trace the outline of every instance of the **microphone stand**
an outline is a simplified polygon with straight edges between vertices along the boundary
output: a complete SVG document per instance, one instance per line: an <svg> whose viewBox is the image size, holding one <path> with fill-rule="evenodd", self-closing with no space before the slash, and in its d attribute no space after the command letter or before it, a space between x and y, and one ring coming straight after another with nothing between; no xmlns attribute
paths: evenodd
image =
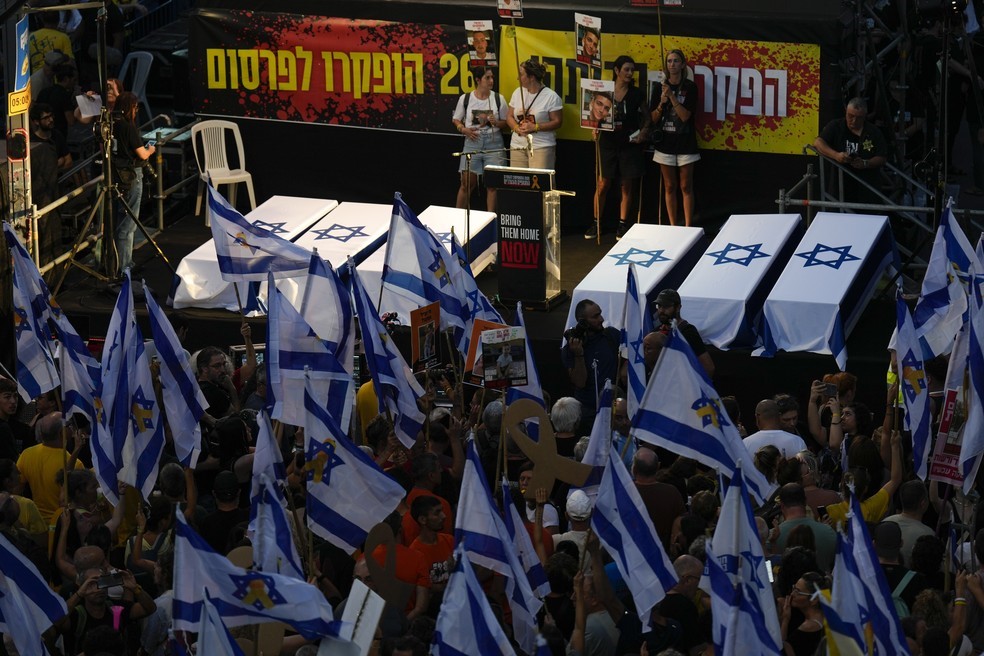
<svg viewBox="0 0 984 656"><path fill-rule="evenodd" d="M466 179L469 183L468 193L468 197L465 209L465 226L466 240L464 244L465 253L470 265L471 264L470 249L470 241L471 237L470 224L471 198L472 190L470 186L471 164L472 157L477 154L493 154L502 153L510 149L490 149L492 150L464 151L455 152L450 155L456 158L465 157L466 161Z"/></svg>

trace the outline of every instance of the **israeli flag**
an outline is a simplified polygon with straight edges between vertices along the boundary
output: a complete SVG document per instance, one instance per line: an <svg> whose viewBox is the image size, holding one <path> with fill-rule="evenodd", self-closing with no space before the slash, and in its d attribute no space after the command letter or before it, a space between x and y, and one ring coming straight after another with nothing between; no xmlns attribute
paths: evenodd
<svg viewBox="0 0 984 656"><path fill-rule="evenodd" d="M251 518L255 517L255 533L252 539L253 551L254 569L258 571L277 573L302 581L306 581L294 539L294 532L282 500L282 496L268 477L260 473L261 492L251 505Z"/></svg>
<svg viewBox="0 0 984 656"><path fill-rule="evenodd" d="M444 594L436 624L430 654L438 656L461 656L467 654L497 653L503 656L516 656L508 638L497 620L466 556L464 546L459 544L455 553L456 562Z"/></svg>
<svg viewBox="0 0 984 656"><path fill-rule="evenodd" d="M606 379L604 388L600 397L587 447L581 463L592 467L592 471L588 476L581 488L589 497L594 502L598 494L599 485L603 476L609 457L609 452L613 449L611 420L612 414L612 386L611 381ZM616 458L621 458L620 454L616 452Z"/></svg>
<svg viewBox="0 0 984 656"><path fill-rule="evenodd" d="M837 542L837 550L832 577L831 598L829 602L821 594L820 601L829 629L829 635L837 646L840 654L863 654L865 650L864 628L870 620L870 614L866 605L865 587L860 577L853 546L848 538L842 533L838 533Z"/></svg>
<svg viewBox="0 0 984 656"><path fill-rule="evenodd" d="M719 521L712 540L712 549L720 568L728 580L728 585L734 588L738 602L733 611L736 615L728 632L721 637L724 653L782 654L782 638L768 571L769 563L765 559L754 518L752 506L744 480L744 470L739 463L727 489L721 509ZM715 585L711 582L711 593Z"/></svg>
<svg viewBox="0 0 984 656"><path fill-rule="evenodd" d="M969 396L966 422L964 428L959 461L963 477L963 491L968 494L974 486L980 463L980 456L984 451L984 303L981 298L980 288L975 277L972 284L971 295L970 330L968 350Z"/></svg>
<svg viewBox="0 0 984 656"><path fill-rule="evenodd" d="M51 625L64 617L68 611L65 601L48 586L36 568L4 535L0 532L0 633L10 635L20 656L47 656L47 652L40 637Z"/></svg>
<svg viewBox="0 0 984 656"><path fill-rule="evenodd" d="M857 497L852 492L850 502L851 509L848 518L848 531L857 566L858 575L864 587L864 605L867 609L874 635L875 644L879 653L888 654L909 654L907 642L892 600L892 595L883 570L874 551L872 541Z"/></svg>
<svg viewBox="0 0 984 656"><path fill-rule="evenodd" d="M644 627L650 626L650 616L653 608L678 581L676 574L651 521L649 514L624 464L618 456L610 451L608 460L591 517L591 527L615 562L621 577L626 583L632 595L640 621Z"/></svg>
<svg viewBox="0 0 984 656"><path fill-rule="evenodd" d="M143 499L149 498L157 481L160 458L165 444L164 431L150 367L150 363L139 328L134 319L132 327L135 334L134 377L130 384L127 400L129 404L129 428L123 450L119 479L140 491Z"/></svg>
<svg viewBox="0 0 984 656"><path fill-rule="evenodd" d="M349 267L351 274L350 282L361 332L367 364L372 378L375 393L379 401L379 413L389 412L392 417L395 433L406 448L413 448L427 418L417 405L417 399L425 394L396 346L392 342L385 327L379 319L377 309L368 295L354 266L350 260Z"/></svg>
<svg viewBox="0 0 984 656"><path fill-rule="evenodd" d="M229 627L276 621L287 623L309 640L328 635L337 637L341 627L333 619L332 610L321 591L311 584L278 574L254 571L236 567L224 556L215 552L188 524L184 514L176 512L174 559L175 572L180 572L181 576L175 576L173 592L173 627L175 631L198 631L204 598L206 592L223 621Z"/></svg>
<svg viewBox="0 0 984 656"><path fill-rule="evenodd" d="M351 554L363 544L370 530L394 511L405 496L405 490L378 467L375 462L349 440L328 412L318 404L309 387L304 390L306 461L303 471L306 478L308 495L306 507L307 523L312 532Z"/></svg>
<svg viewBox="0 0 984 656"><path fill-rule="evenodd" d="M194 468L198 460L201 442L201 428L199 422L204 415L208 404L198 384L196 373L169 320L144 283L144 292L155 346L159 355L160 365L160 379L163 403L173 439L176 455L183 466Z"/></svg>
<svg viewBox="0 0 984 656"><path fill-rule="evenodd" d="M424 226L398 193L394 197L393 212L387 239L388 243L382 275L383 301L379 304L385 308L385 295L391 293L421 307L438 301L441 309L440 318L441 329L465 330L465 312L460 295L451 278L451 273L448 263L452 257L433 233Z"/></svg>
<svg viewBox="0 0 984 656"><path fill-rule="evenodd" d="M542 389L534 357L532 351L527 347L526 358L527 384L518 386L511 386L506 390L505 405L507 406L519 399L531 399L541 406L545 407ZM539 419L532 419L525 422L528 436L534 441L538 441L539 433ZM522 302L518 301L516 305L516 313L514 317L514 325L525 329L525 321L522 308ZM482 357L479 351L478 357Z"/></svg>
<svg viewBox="0 0 984 656"><path fill-rule="evenodd" d="M621 340L627 362L627 382L626 399L628 416L631 421L640 408L647 384L645 365L643 340L647 332L645 319L650 315L645 311L646 303L645 293L640 291L635 265L630 262L627 273L626 293L621 332Z"/></svg>
<svg viewBox="0 0 984 656"><path fill-rule="evenodd" d="M203 600L201 619L198 630L197 653L212 656L246 656L223 623L218 611L205 592Z"/></svg>
<svg viewBox="0 0 984 656"><path fill-rule="evenodd" d="M262 487L260 476L264 475L275 483L283 483L286 478L286 472L281 451L275 438L269 415L262 409L257 415L258 430L253 460L250 499L257 499Z"/></svg>
<svg viewBox="0 0 984 656"><path fill-rule="evenodd" d="M733 476L738 462L753 463L753 458L728 416L719 396L685 339L675 325L652 373L650 381L668 381L648 385L638 414L633 421L634 434L637 438L699 462L728 476ZM749 492L758 503L763 503L776 488L756 469L750 468L743 474Z"/></svg>
<svg viewBox="0 0 984 656"><path fill-rule="evenodd" d="M928 462L932 445L931 434L931 417L928 384L922 352L900 287L897 293L897 324L896 357L905 411L905 428L911 433L913 442L913 455L916 474L925 481L928 471Z"/></svg>
<svg viewBox="0 0 984 656"><path fill-rule="evenodd" d="M923 359L927 360L950 352L954 338L962 325L968 308L967 294L965 284L970 271L979 272L984 271L981 262L952 213L953 200L950 199L941 217L923 282L920 297L913 316L914 328L923 350Z"/></svg>
<svg viewBox="0 0 984 656"><path fill-rule="evenodd" d="M296 426L304 426L303 397L306 379L310 379L314 397L322 407L326 407L339 424L346 428L350 425L354 394L354 383L351 375L339 361L336 355L275 286L271 277L269 281L268 316L268 340L266 354L268 395L274 398L272 418Z"/></svg>
<svg viewBox="0 0 984 656"><path fill-rule="evenodd" d="M543 603L534 596L524 565L520 560L516 549L513 535L509 533L493 502L491 494L486 485L479 458L473 440L466 442L466 460L461 482L461 489L455 522L455 541L472 562L500 574L506 578L506 593L512 612L514 637L524 651L530 653L534 650L537 630L535 617Z"/></svg>
<svg viewBox="0 0 984 656"><path fill-rule="evenodd" d="M13 265L13 288L12 303L14 331L17 355L17 382L20 394L26 403L30 403L36 397L57 387L61 383L49 345L51 335L47 325L49 315L47 290L34 263L9 224L4 222L3 226Z"/></svg>
<svg viewBox="0 0 984 656"><path fill-rule="evenodd" d="M451 280L458 293L463 307L464 329L459 331L456 340L461 357L466 357L469 351L469 342L475 319L480 319L492 322L503 323L503 318L479 288L472 272L467 255L453 231L451 237L451 256L447 261L449 267Z"/></svg>
<svg viewBox="0 0 984 656"><path fill-rule="evenodd" d="M311 257L306 284L299 312L305 321L334 354L350 376L354 374L355 346L356 338L351 293L328 262L320 258L316 249Z"/></svg>
<svg viewBox="0 0 984 656"><path fill-rule="evenodd" d="M505 527L516 550L534 595L542 600L551 591L545 571L522 519L512 499L511 488L508 480L504 475L501 488L502 496L503 518Z"/></svg>
<svg viewBox="0 0 984 656"><path fill-rule="evenodd" d="M228 282L263 281L270 275L276 278L301 276L308 270L310 251L257 226L252 225L215 190L212 185L208 184L208 211L215 248L222 279Z"/></svg>

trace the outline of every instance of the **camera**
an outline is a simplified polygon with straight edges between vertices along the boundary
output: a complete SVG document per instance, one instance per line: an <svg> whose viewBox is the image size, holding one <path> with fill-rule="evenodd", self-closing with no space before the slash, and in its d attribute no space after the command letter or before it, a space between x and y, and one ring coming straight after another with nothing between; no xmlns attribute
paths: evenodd
<svg viewBox="0 0 984 656"><path fill-rule="evenodd" d="M586 319L580 319L576 325L567 329L563 335L566 341L570 342L573 339L584 340L588 330L588 325Z"/></svg>
<svg viewBox="0 0 984 656"><path fill-rule="evenodd" d="M101 576L97 579L97 588L102 589L108 589L106 588L121 586L123 582L123 576L119 571L114 570L109 573Z"/></svg>

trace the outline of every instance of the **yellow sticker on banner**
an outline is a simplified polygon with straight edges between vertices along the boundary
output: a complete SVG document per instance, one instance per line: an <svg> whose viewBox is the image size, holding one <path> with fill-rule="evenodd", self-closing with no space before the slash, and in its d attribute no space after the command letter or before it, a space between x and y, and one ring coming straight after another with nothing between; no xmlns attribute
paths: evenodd
<svg viewBox="0 0 984 656"><path fill-rule="evenodd" d="M791 154L801 154L804 145L812 142L819 130L820 45L808 44L671 36L663 37L664 50L679 49L687 56L688 69L698 88L696 126L699 146L704 149ZM520 62L530 58L539 59L547 68L547 81L564 102L564 123L557 136L568 139L591 140L592 132L579 129L579 93L581 76L597 77L597 73L575 60L575 33L517 27L515 31ZM648 93L646 78L663 69L659 40L650 35L632 35L605 32L603 36L603 79L610 76L612 62L620 55L628 55L636 61L637 83ZM515 57L503 57L500 80L517 80ZM505 88L502 93L508 98L513 89ZM503 36L513 27L503 27Z"/></svg>

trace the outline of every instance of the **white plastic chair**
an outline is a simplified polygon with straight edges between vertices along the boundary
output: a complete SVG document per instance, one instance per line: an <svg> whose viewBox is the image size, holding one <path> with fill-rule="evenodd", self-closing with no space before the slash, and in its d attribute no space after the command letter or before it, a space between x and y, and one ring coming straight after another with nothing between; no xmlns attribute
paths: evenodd
<svg viewBox="0 0 984 656"><path fill-rule="evenodd" d="M244 148L241 135L237 124L223 120L208 120L196 124L192 127L191 134L194 152L200 178L195 210L196 217L201 210L206 181L210 181L216 189L223 184L230 184L230 190L228 196L229 203L235 208L238 183L246 183L251 209L257 208L251 174L245 170ZM237 147L239 168L231 169L227 157L226 139L229 132L233 136ZM206 211L206 225L210 224Z"/></svg>
<svg viewBox="0 0 984 656"><path fill-rule="evenodd" d="M149 120L154 116L149 105L146 94L146 89L150 71L155 57L151 52L141 51L135 51L128 54L122 63L119 74L119 78L123 83L124 88L136 95L147 115L145 120Z"/></svg>

